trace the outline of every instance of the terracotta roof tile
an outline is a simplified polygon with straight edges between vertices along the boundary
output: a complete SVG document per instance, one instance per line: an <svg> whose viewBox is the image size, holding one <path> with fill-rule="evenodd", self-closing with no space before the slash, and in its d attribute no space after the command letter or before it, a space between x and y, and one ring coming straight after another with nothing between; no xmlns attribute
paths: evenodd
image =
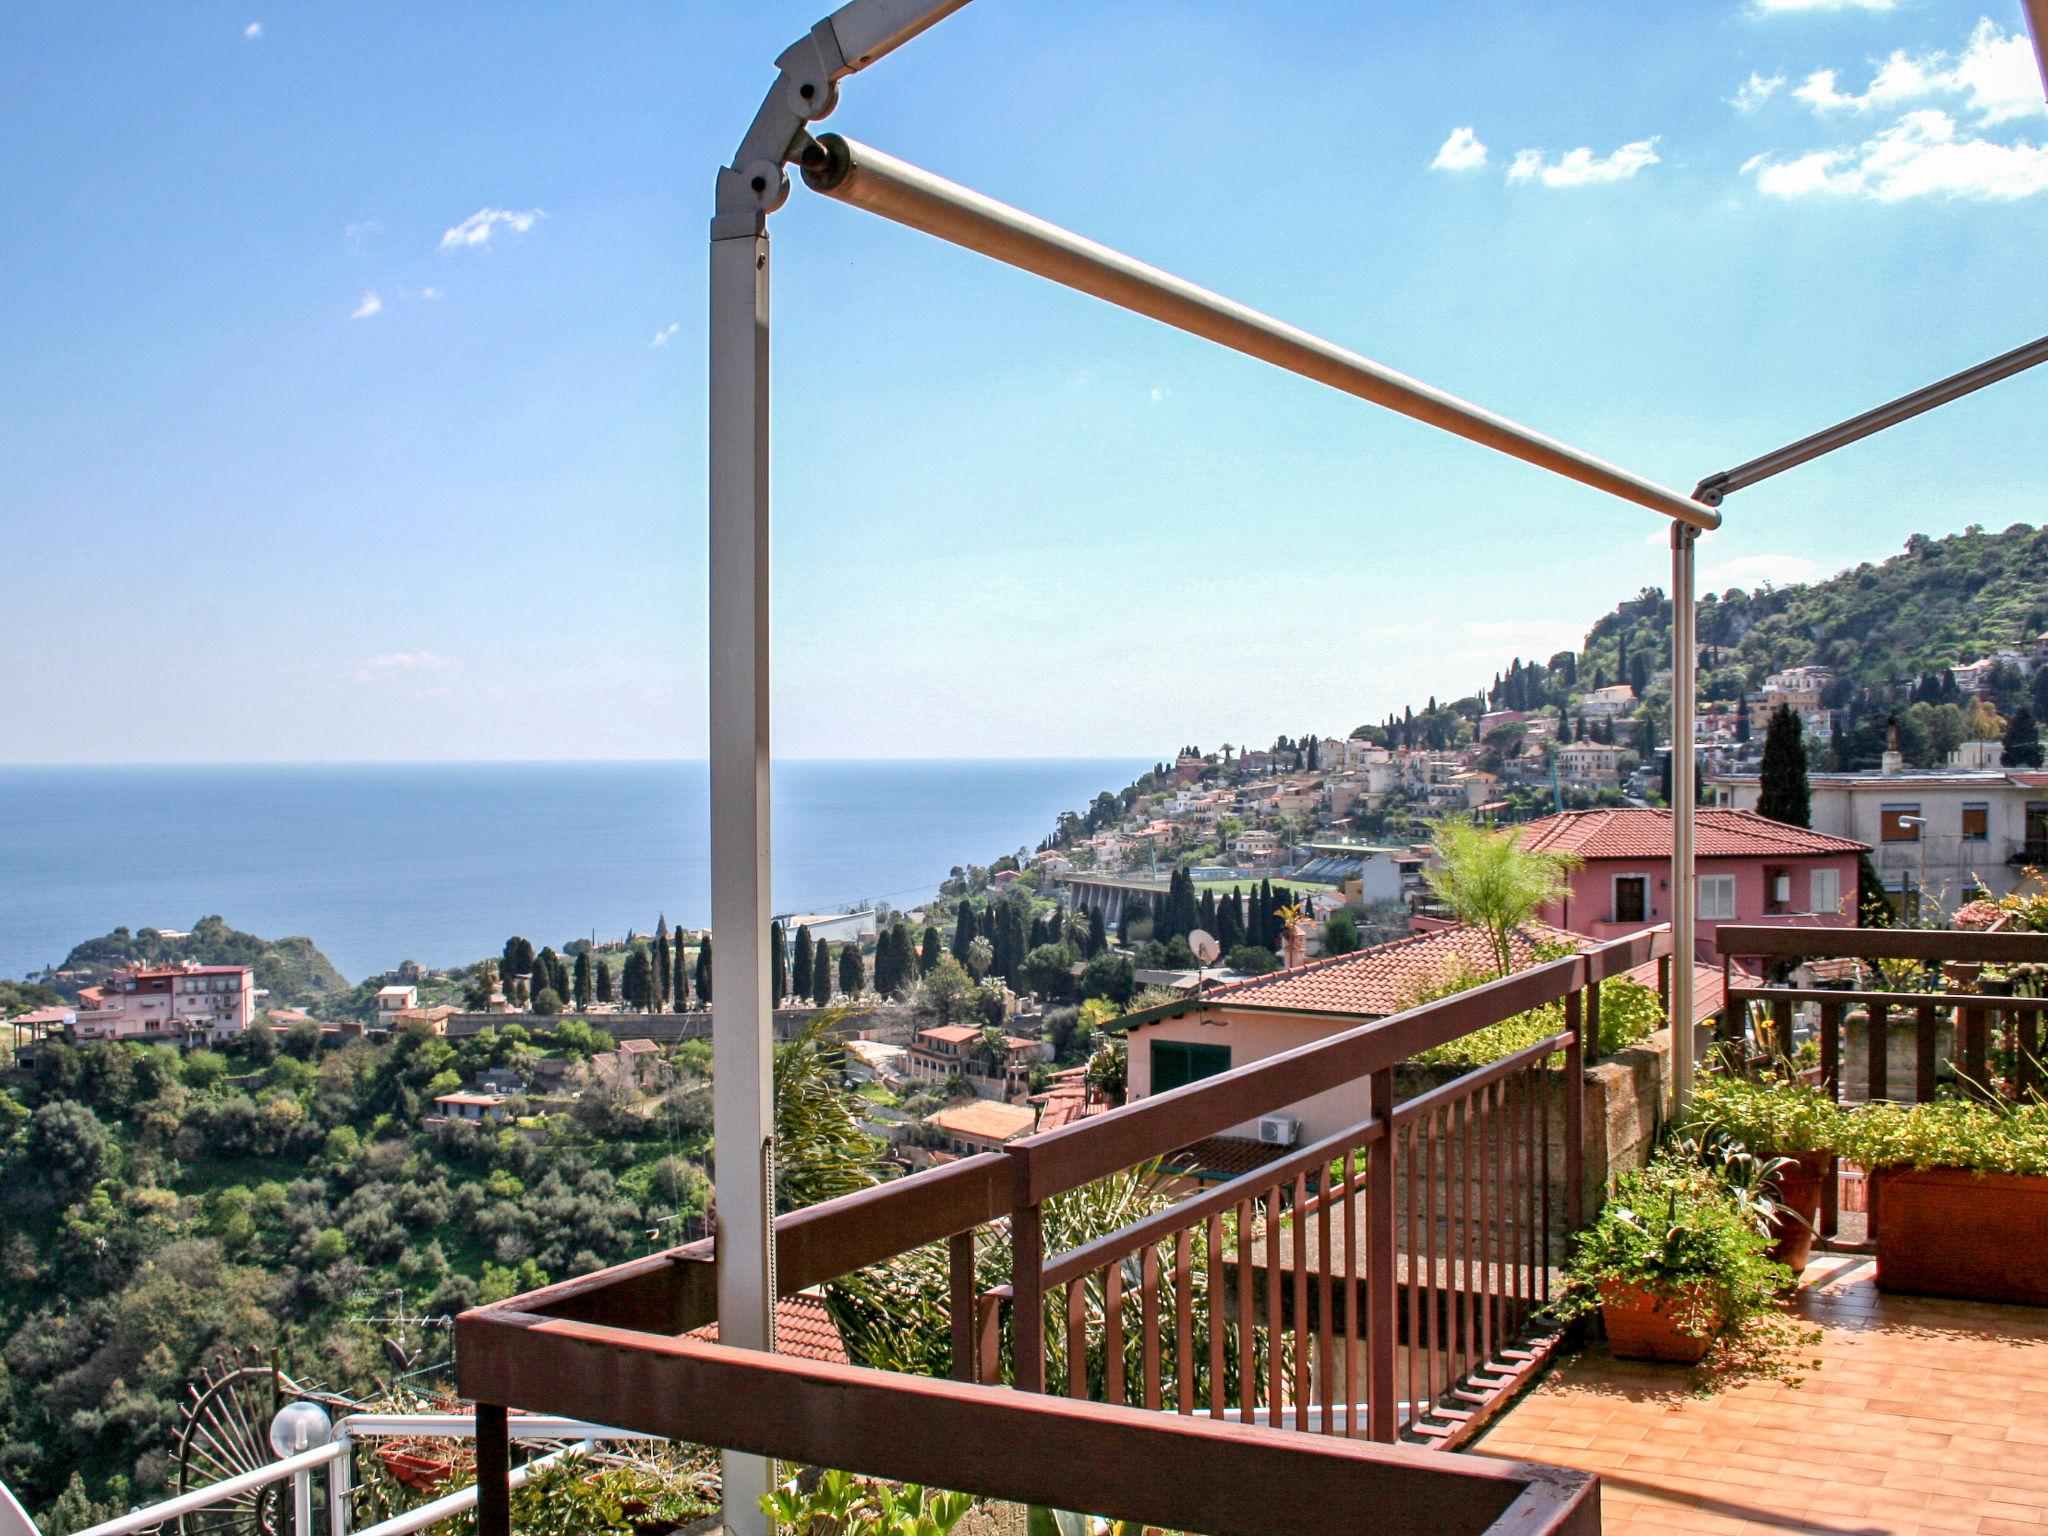
<svg viewBox="0 0 2048 1536"><path fill-rule="evenodd" d="M1234 1003L1266 1008L1380 1017L1400 1011L1419 991L1461 967L1486 974L1494 968L1490 935L1479 928L1460 926L1423 934L1224 986L1203 994L1203 1003L1227 1007ZM1517 969L1535 962L1538 945L1559 945L1578 952L1592 943L1587 937L1533 922L1518 929L1510 948Z"/></svg>
<svg viewBox="0 0 2048 1536"><path fill-rule="evenodd" d="M1531 822L1518 829L1518 842L1530 849L1571 853L1587 859L1638 859L1669 858L1672 850L1671 813L1667 810L1628 807L1562 813ZM1782 824L1749 811L1703 808L1696 813L1695 852L1697 859L1835 854L1868 851L1868 844Z"/></svg>
<svg viewBox="0 0 2048 1536"><path fill-rule="evenodd" d="M821 1295L806 1291L777 1302L775 1328L777 1353L816 1362L846 1365L851 1363L840 1334L827 1309ZM714 1323L688 1332L684 1337L711 1342L718 1342L718 1325Z"/></svg>
<svg viewBox="0 0 2048 1536"><path fill-rule="evenodd" d="M978 1100L942 1109L925 1117L925 1123L958 1134L1000 1142L1031 1133L1036 1122L1036 1112L1027 1107L988 1100Z"/></svg>

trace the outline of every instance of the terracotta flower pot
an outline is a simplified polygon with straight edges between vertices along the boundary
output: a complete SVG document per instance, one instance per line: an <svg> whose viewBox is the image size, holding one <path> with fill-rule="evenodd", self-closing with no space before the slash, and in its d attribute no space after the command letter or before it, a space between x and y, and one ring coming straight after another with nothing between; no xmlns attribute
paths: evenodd
<svg viewBox="0 0 2048 1536"><path fill-rule="evenodd" d="M1680 1330L1673 1312L1693 1299L1703 1287L1693 1286L1691 1295L1653 1291L1627 1284L1612 1282L1601 1287L1602 1315L1612 1353L1620 1358L1692 1365L1700 1362L1719 1330L1718 1318L1703 1337Z"/></svg>
<svg viewBox="0 0 2048 1536"><path fill-rule="evenodd" d="M399 1483L422 1492L435 1492L446 1484L453 1470L453 1463L450 1459L420 1455L397 1446L385 1446L378 1451L379 1459L386 1471Z"/></svg>
<svg viewBox="0 0 2048 1536"><path fill-rule="evenodd" d="M1876 1223L1877 1283L1881 1289L1914 1294L2048 1307L2048 1177L1980 1173L1959 1169L1878 1169L1872 1180Z"/></svg>
<svg viewBox="0 0 2048 1536"><path fill-rule="evenodd" d="M1808 1263L1817 1228L1823 1190L1828 1171L1828 1154L1818 1152L1793 1154L1788 1164L1778 1172L1776 1200L1780 1210L1772 1225L1772 1245L1769 1255L1774 1261L1788 1265L1797 1277Z"/></svg>

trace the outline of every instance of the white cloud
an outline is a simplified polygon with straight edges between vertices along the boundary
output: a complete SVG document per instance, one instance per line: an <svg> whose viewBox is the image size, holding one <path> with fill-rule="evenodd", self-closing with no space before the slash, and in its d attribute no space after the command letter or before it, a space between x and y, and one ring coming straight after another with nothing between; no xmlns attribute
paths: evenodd
<svg viewBox="0 0 2048 1536"><path fill-rule="evenodd" d="M1171 390L1163 385L1151 387L1150 393L1150 399L1155 403L1161 402L1170 397Z"/></svg>
<svg viewBox="0 0 2048 1536"><path fill-rule="evenodd" d="M679 329L679 323L673 322L656 332L649 345L656 348L665 347Z"/></svg>
<svg viewBox="0 0 2048 1536"><path fill-rule="evenodd" d="M383 233L383 226L375 220L366 220L345 225L344 234L351 253L360 253L365 242L372 237Z"/></svg>
<svg viewBox="0 0 2048 1536"><path fill-rule="evenodd" d="M1646 167L1660 163L1654 148L1658 136L1625 144L1607 156L1596 156L1590 148L1582 147L1569 151L1552 163L1540 149L1525 149L1517 152L1506 176L1510 183L1538 180L1546 187L1559 188L1613 182L1631 178Z"/></svg>
<svg viewBox="0 0 2048 1536"><path fill-rule="evenodd" d="M1487 163L1488 148L1477 139L1475 129L1469 125L1453 129L1430 164L1430 169L1454 172L1468 171L1482 167Z"/></svg>
<svg viewBox="0 0 2048 1536"><path fill-rule="evenodd" d="M366 292L350 315L350 319L362 319L374 316L382 310L383 306L381 299L375 292Z"/></svg>
<svg viewBox="0 0 2048 1536"><path fill-rule="evenodd" d="M244 38L250 40L259 39L263 34L263 27L261 21L253 21L244 28L243 33Z"/></svg>
<svg viewBox="0 0 2048 1536"><path fill-rule="evenodd" d="M501 228L516 234L523 234L531 230L538 221L546 217L544 210L536 209L517 211L485 207L479 210L455 226L445 231L438 248L444 251L469 247L481 247L489 244L496 232Z"/></svg>
<svg viewBox="0 0 2048 1536"><path fill-rule="evenodd" d="M1763 584L1782 586L1808 582L1824 574L1823 567L1808 558L1787 554L1764 554L1735 558L1701 570L1699 576L1700 590L1719 591L1731 587L1752 587Z"/></svg>
<svg viewBox="0 0 2048 1536"><path fill-rule="evenodd" d="M1756 10L1759 14L1856 9L1875 11L1887 11L1894 8L1896 0L1754 0Z"/></svg>
<svg viewBox="0 0 2048 1536"><path fill-rule="evenodd" d="M1754 111L1786 84L1786 78L1782 73L1767 77L1753 71L1746 81L1729 101L1737 110L1745 112Z"/></svg>
<svg viewBox="0 0 2048 1536"><path fill-rule="evenodd" d="M347 675L356 682L369 683L385 678L449 669L458 665L452 658L424 649L416 652L379 654L368 658L349 669Z"/></svg>
<svg viewBox="0 0 2048 1536"><path fill-rule="evenodd" d="M419 298L425 301L437 300L443 296L442 291L437 287L430 285L420 289Z"/></svg>
<svg viewBox="0 0 2048 1536"><path fill-rule="evenodd" d="M1940 50L1917 56L1898 49L1878 65L1867 88L1860 93L1845 92L1838 86L1839 72L1831 68L1812 72L1792 93L1819 113L1866 112L1942 95L1960 96L1980 125L1991 125L2048 112L2037 64L2024 32L2007 33L1989 18L1979 20L1959 57Z"/></svg>
<svg viewBox="0 0 2048 1536"><path fill-rule="evenodd" d="M1755 157L1744 169L1756 175L1760 193L1783 199L1815 195L1858 196L1886 204L1927 196L2011 201L2048 191L2048 147L2022 142L2008 145L1960 132L1954 120L1941 110L1923 109L1910 113L1854 148L1818 150L1782 162L1770 156Z"/></svg>

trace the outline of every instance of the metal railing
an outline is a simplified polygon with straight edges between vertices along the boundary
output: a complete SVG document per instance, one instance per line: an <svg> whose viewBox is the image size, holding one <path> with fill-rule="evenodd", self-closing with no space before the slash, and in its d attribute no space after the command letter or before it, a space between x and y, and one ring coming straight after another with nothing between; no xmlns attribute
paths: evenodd
<svg viewBox="0 0 2048 1536"><path fill-rule="evenodd" d="M379 1438L466 1439L475 1436L474 1414L349 1414L333 1425L333 1439L324 1444L86 1528L75 1536L140 1536L169 1528L184 1516L209 1510L288 1480L295 1485L291 1536L407 1536L476 1507L479 1490L475 1483L381 1521L359 1528L352 1525L353 1453L358 1442ZM509 1420L509 1439L522 1445L571 1441L511 1469L509 1487L516 1489L542 1468L574 1454L588 1454L603 1442L651 1439L655 1436L556 1416L520 1415ZM315 1533L311 1479L325 1468L327 1520L323 1532Z"/></svg>
<svg viewBox="0 0 2048 1536"><path fill-rule="evenodd" d="M1215 1518L1281 1440L1292 1499L1306 1478L1385 1504L1415 1447L1457 1444L1529 1375L1550 1336L1541 1325L1562 1233L1577 1225L1583 1200L1584 1064L1597 1037L1599 981L1670 953L1670 933L1652 929L1494 981L1047 1133L777 1219L777 1292L785 1297L936 1243L948 1250L951 1382L730 1349L683 1336L716 1321L713 1244L697 1243L470 1312L457 1321L459 1383L478 1402L592 1415L703 1444L1204 1531L1262 1528ZM1345 1085L1366 1087L1364 1118L1275 1162L1062 1253L1045 1251L1047 1202L1157 1162L1191 1143ZM1397 1102L1395 1071L1420 1053L1547 1005L1564 1025L1506 1056ZM985 1292L976 1278L983 1243L1006 1247L1011 1283ZM1406 1506L1413 1513L1458 1496L1467 1461L1436 1458L1445 1487ZM914 1409L928 1415L898 1443L889 1428Z"/></svg>

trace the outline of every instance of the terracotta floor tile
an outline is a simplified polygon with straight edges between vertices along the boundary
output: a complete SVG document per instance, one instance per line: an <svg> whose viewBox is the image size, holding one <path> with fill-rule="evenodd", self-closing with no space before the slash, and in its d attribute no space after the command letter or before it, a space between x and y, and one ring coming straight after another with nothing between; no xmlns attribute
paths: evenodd
<svg viewBox="0 0 2048 1536"><path fill-rule="evenodd" d="M1604 1529L1613 1536L1727 1532L1872 1536L1975 1532L1979 1536L2048 1536L2048 1318L2035 1310L1882 1295L1866 1260L1830 1256L1811 1267L1799 1307L1822 1331L1818 1366L1800 1387L1754 1382L1705 1398L1690 1397L1682 1372L1612 1359L1596 1348L1557 1368L1474 1449L1582 1468L1602 1475Z"/></svg>

